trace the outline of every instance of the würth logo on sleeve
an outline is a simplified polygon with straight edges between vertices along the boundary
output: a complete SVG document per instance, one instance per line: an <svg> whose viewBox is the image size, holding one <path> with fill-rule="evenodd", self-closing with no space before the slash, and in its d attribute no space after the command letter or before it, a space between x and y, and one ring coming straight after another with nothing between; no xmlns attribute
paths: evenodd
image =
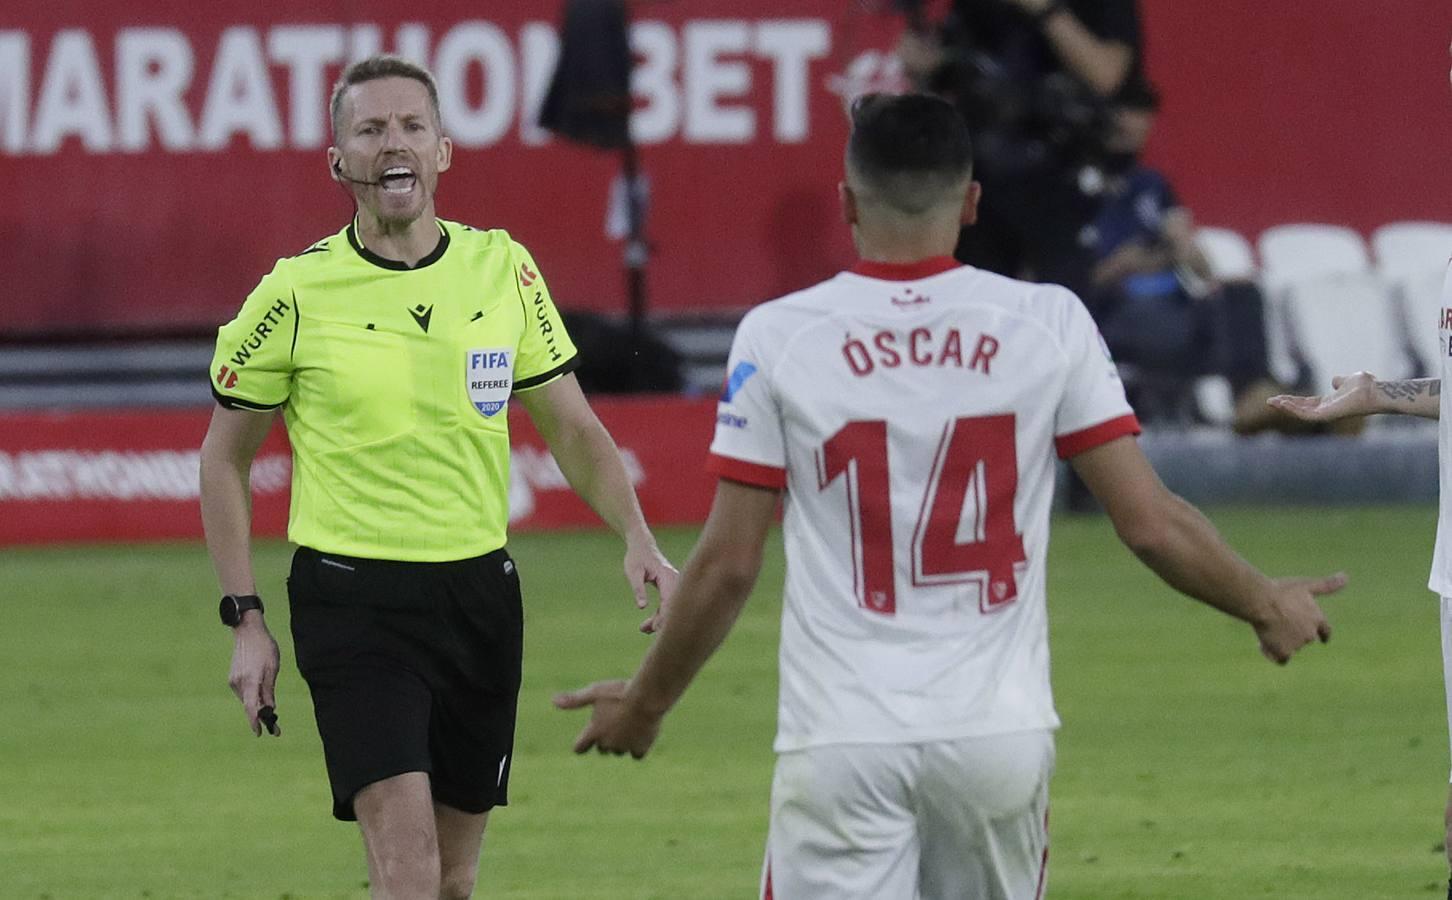
<svg viewBox="0 0 1452 900"><path fill-rule="evenodd" d="M237 374L228 367L224 365L219 370L215 379L218 385L229 389L235 386L239 380Z"/></svg>
<svg viewBox="0 0 1452 900"><path fill-rule="evenodd" d="M531 286L539 277L537 273L531 270L527 264L521 264L520 269L520 282L525 287Z"/></svg>
<svg viewBox="0 0 1452 900"><path fill-rule="evenodd" d="M267 340L293 312L293 307L285 300L279 298L263 315L251 331L244 337L231 357L232 366L243 368L251 358L254 351L258 351ZM297 324L294 318L294 329Z"/></svg>

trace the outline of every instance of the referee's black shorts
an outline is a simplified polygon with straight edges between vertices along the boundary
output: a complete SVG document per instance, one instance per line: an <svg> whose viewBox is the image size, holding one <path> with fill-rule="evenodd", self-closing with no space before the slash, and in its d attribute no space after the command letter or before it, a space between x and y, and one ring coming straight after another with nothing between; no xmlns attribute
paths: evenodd
<svg viewBox="0 0 1452 900"><path fill-rule="evenodd" d="M376 781L412 771L428 772L435 801L474 814L506 804L522 661L523 619L518 576L513 562L503 549L476 558L444 563L417 563L360 559L300 547L295 554L288 581L296 662L311 691L332 791L335 818L356 820L353 801L358 791Z"/></svg>

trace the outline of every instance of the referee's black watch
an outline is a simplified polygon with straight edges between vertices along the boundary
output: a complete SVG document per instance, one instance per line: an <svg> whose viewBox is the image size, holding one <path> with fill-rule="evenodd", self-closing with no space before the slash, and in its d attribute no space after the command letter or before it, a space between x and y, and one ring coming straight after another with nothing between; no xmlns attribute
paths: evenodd
<svg viewBox="0 0 1452 900"><path fill-rule="evenodd" d="M222 596L219 608L219 613L222 623L227 626L234 628L241 624L245 612L254 609L260 612L265 612L261 598L256 595L229 595Z"/></svg>

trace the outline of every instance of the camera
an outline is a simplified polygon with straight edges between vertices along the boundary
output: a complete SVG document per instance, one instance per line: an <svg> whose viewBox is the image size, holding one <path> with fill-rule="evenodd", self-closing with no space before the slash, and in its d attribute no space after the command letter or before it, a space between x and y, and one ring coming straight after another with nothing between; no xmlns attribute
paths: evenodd
<svg viewBox="0 0 1452 900"><path fill-rule="evenodd" d="M1105 157L1114 122L1107 104L1067 71L1042 71L1026 47L1035 25L1021 13L998 0L978 0L959 4L943 29L943 61L928 77L925 88L957 103L974 134L979 165L996 173L1009 174L1044 166L1067 169L1095 165ZM912 22L912 9L904 9Z"/></svg>

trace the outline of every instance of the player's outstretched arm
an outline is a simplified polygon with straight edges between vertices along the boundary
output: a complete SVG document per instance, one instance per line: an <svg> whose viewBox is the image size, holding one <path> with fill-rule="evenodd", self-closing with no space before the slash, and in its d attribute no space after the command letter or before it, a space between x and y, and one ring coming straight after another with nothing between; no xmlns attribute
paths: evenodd
<svg viewBox="0 0 1452 900"><path fill-rule="evenodd" d="M243 595L256 594L250 551L251 506L250 499L250 467L277 414L216 407L200 452L200 499L206 544L224 594ZM248 610L234 630L234 648L228 683L241 701L254 735L261 733L260 709L276 706L274 691L279 665L279 650L266 625L261 610Z"/></svg>
<svg viewBox="0 0 1452 900"><path fill-rule="evenodd" d="M1073 457L1075 470L1106 509L1121 540L1170 586L1252 625L1266 657L1283 664L1301 647L1315 640L1328 641L1331 630L1315 598L1338 590L1347 582L1344 573L1318 578L1269 578L1239 556L1196 508L1170 491L1161 482L1133 437L1123 437Z"/></svg>
<svg viewBox="0 0 1452 900"><path fill-rule="evenodd" d="M665 614L663 626L631 681L600 682L554 697L555 706L564 710L593 707L592 718L574 744L575 753L583 753L594 747L603 752L643 757L653 744L663 718L724 639L742 610L760 571L763 548L777 508L779 491L721 480L702 535L685 566L674 601Z"/></svg>
<svg viewBox="0 0 1452 900"><path fill-rule="evenodd" d="M1440 412L1440 378L1430 378L1393 381L1378 381L1372 374L1362 371L1349 376L1335 376L1332 381L1333 393L1317 396L1279 395L1268 399L1268 405L1304 421L1326 422L1378 413L1402 414L1437 419Z"/></svg>
<svg viewBox="0 0 1452 900"><path fill-rule="evenodd" d="M641 624L641 632L654 633L673 593L679 573L659 549L648 527L616 444L589 406L574 374L569 374L543 386L517 394L575 493L585 500L611 529L626 541L624 569L639 609L648 607L647 583L655 586L661 598L661 609Z"/></svg>

